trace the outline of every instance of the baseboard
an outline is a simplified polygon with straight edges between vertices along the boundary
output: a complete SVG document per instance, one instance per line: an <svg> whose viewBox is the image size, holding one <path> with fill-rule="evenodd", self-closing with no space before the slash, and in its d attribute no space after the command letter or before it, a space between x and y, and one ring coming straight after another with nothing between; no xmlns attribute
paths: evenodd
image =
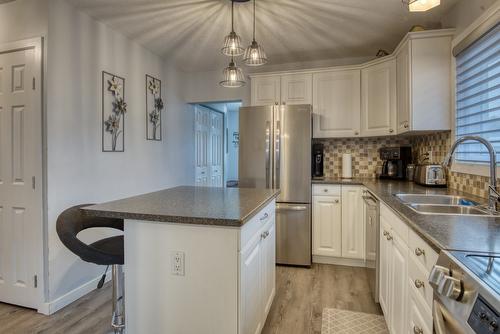
<svg viewBox="0 0 500 334"><path fill-rule="evenodd" d="M38 309L37 311L42 314L47 315L53 314L68 305L88 294L96 289L98 283L102 276L101 275L87 282L63 295L52 301L43 303ZM109 282L111 280L112 276L110 272L106 276L106 282Z"/></svg>
<svg viewBox="0 0 500 334"><path fill-rule="evenodd" d="M351 259L347 258L331 257L327 256L313 255L312 259L314 264L315 263L325 264L340 265L344 266L361 267L366 267L366 265L365 260L361 259Z"/></svg>

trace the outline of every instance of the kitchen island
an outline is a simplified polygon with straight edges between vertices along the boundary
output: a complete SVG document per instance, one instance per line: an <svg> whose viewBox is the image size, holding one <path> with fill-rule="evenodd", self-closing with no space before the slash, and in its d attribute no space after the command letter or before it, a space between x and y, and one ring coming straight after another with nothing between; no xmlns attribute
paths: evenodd
<svg viewBox="0 0 500 334"><path fill-rule="evenodd" d="M275 294L275 199L280 191L265 189L187 187L177 187L139 196L92 206L83 209L90 215L124 219L126 330L128 334L143 333L211 333L216 334L259 333L264 324Z"/></svg>

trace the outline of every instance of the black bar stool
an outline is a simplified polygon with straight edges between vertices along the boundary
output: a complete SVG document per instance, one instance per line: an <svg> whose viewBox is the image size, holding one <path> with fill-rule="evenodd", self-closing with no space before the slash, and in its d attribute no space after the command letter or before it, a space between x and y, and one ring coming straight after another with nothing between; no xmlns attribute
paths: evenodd
<svg viewBox="0 0 500 334"><path fill-rule="evenodd" d="M60 214L57 220L57 232L60 239L65 246L84 261L101 265L112 266L113 294L113 305L112 326L116 333L122 333L125 326L123 269L124 259L124 242L123 235L111 237L100 240L88 245L84 243L77 238L78 233L86 229L100 227L117 229L123 231L123 219L93 217L85 215L81 208L92 205L93 204L84 204L69 208ZM98 287L102 286L106 273L105 273Z"/></svg>

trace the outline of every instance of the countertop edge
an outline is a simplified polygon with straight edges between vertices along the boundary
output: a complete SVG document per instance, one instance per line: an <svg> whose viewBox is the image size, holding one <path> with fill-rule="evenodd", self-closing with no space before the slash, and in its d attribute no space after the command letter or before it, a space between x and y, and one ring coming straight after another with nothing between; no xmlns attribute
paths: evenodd
<svg viewBox="0 0 500 334"><path fill-rule="evenodd" d="M87 215L99 217L124 219L125 220L138 220L162 223L169 223L193 225L227 227L234 227L241 228L261 210L280 195L280 191L276 191L275 193L267 197L263 200L252 210L240 219L220 218L198 217L163 215L140 213L136 213L117 211L92 209L90 207L85 207L81 209Z"/></svg>

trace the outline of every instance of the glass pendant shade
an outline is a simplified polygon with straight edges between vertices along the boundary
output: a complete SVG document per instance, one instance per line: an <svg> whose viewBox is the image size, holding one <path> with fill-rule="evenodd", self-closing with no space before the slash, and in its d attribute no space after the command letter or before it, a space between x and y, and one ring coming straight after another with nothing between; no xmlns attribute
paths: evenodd
<svg viewBox="0 0 500 334"><path fill-rule="evenodd" d="M221 50L222 53L227 56L239 56L243 54L245 50L242 46L241 39L234 31L231 31L230 34L225 37L223 46Z"/></svg>
<svg viewBox="0 0 500 334"><path fill-rule="evenodd" d="M220 83L221 86L230 88L234 88L241 87L245 85L245 81L243 73L241 69L242 68L237 67L232 59L229 65L229 66L224 69L223 74L223 79Z"/></svg>
<svg viewBox="0 0 500 334"><path fill-rule="evenodd" d="M260 45L254 40L251 45L246 48L245 52L244 57L243 59L246 65L251 66L258 66L263 65L267 63L267 57L264 50L262 46Z"/></svg>
<svg viewBox="0 0 500 334"><path fill-rule="evenodd" d="M435 7L440 5L440 0L405 0L405 3L407 3L410 12L421 12L429 10Z"/></svg>

